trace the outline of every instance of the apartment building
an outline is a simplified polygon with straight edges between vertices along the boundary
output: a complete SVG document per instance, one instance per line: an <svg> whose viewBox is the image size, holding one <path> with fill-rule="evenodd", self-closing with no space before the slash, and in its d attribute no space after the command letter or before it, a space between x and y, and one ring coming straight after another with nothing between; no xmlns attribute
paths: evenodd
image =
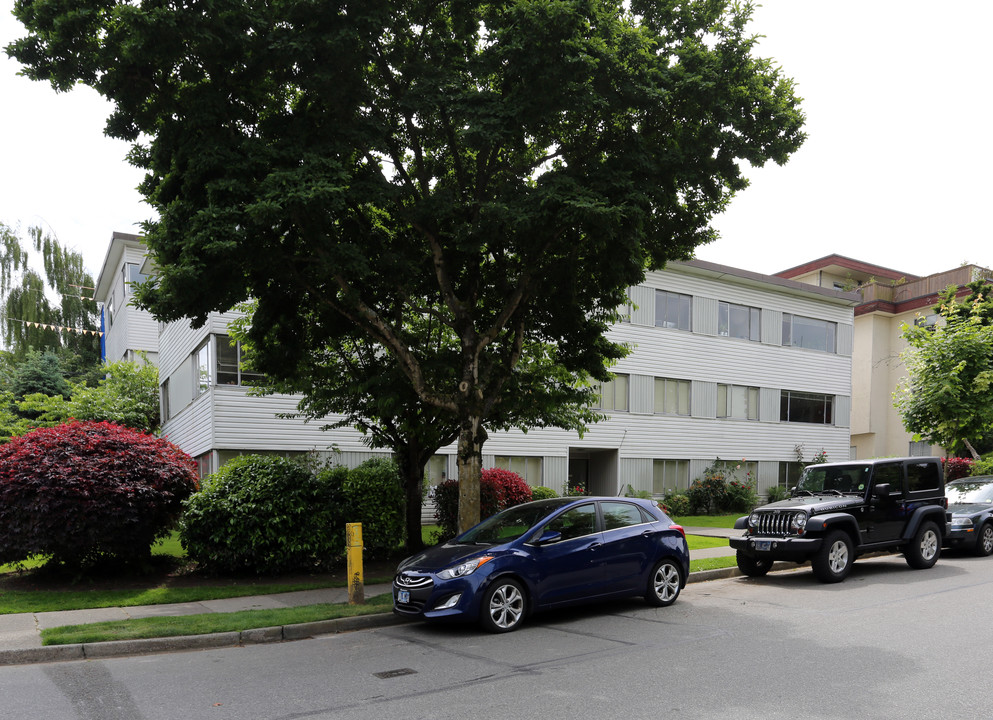
<svg viewBox="0 0 993 720"><path fill-rule="evenodd" d="M533 485L546 485L558 491L580 484L593 493L612 495L631 489L661 494L670 489L685 488L718 458L734 462L758 481L759 492L794 479L803 461L824 450L830 460L849 458L852 397L853 312L861 297L856 293L696 260L671 264L632 289L626 320L611 328L611 339L629 344L634 351L615 366L615 379L601 387L601 407L607 417L584 434L548 428L492 433L484 448L484 466L509 467ZM351 467L382 452L370 450L356 430L321 431L321 424L290 417L297 404L296 396L251 396L251 387L257 377L242 367L239 345L229 339L228 324L236 315L213 313L203 327L194 330L184 321L160 326L140 311L121 313L136 256L135 237L115 233L99 282L98 298L115 318L107 324L107 359L116 359L154 331L156 356L160 375L164 435L198 460L203 475L213 471L233 456L250 452L317 453ZM440 450L427 469L432 483L456 474L455 445Z"/></svg>

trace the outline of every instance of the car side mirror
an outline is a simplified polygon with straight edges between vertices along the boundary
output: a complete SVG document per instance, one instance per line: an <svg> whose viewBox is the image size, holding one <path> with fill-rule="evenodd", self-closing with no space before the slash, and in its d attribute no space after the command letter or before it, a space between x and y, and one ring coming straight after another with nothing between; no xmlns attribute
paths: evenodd
<svg viewBox="0 0 993 720"><path fill-rule="evenodd" d="M877 498L885 498L889 497L890 493L890 483L882 483L875 486L873 490L873 496Z"/></svg>
<svg viewBox="0 0 993 720"><path fill-rule="evenodd" d="M561 532L552 530L545 530L534 543L537 545L553 544L562 540Z"/></svg>

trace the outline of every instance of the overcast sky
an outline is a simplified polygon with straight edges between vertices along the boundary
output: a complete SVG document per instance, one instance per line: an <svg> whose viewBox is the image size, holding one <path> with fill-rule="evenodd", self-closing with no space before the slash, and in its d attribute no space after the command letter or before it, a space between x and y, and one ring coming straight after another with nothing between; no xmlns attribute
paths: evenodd
<svg viewBox="0 0 993 720"><path fill-rule="evenodd" d="M767 0L755 11L751 31L764 36L758 54L774 59L797 84L807 118L808 140L787 165L749 170L752 184L715 223L723 238L698 250L698 258L771 274L833 252L920 276L968 263L993 266L993 245L987 215L993 188L993 149L988 127L990 119L993 0L947 0L941 3L907 0ZM83 254L90 271L99 272L113 231L139 232L138 224L153 214L135 189L143 175L125 161L127 145L102 136L108 106L87 87L59 95L47 85L16 76L20 66L0 51L0 220L10 225L40 225ZM9 13L13 1L0 0L0 48L25 32Z"/></svg>

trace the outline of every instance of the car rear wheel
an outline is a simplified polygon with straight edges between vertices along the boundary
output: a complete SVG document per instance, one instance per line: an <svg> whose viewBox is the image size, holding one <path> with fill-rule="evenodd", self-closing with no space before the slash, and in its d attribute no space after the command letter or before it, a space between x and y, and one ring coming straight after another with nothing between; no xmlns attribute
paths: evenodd
<svg viewBox="0 0 993 720"><path fill-rule="evenodd" d="M737 567L745 575L751 577L761 577L768 573L773 564L772 560L755 558L739 551L736 554Z"/></svg>
<svg viewBox="0 0 993 720"><path fill-rule="evenodd" d="M926 569L932 567L939 558L942 539L939 531L935 523L929 521L923 523L911 541L904 549L905 558L909 566L915 569Z"/></svg>
<svg viewBox="0 0 993 720"><path fill-rule="evenodd" d="M483 628L491 632L500 633L513 631L522 623L525 613L525 599L523 587L516 580L508 579L496 579L486 591L483 597L480 621Z"/></svg>
<svg viewBox="0 0 993 720"><path fill-rule="evenodd" d="M837 530L827 535L821 547L812 559L812 570L819 581L827 583L841 582L850 572L854 558L852 543L850 536L844 531Z"/></svg>
<svg viewBox="0 0 993 720"><path fill-rule="evenodd" d="M993 523L985 522L981 527L979 532L974 550L975 555L980 556L988 556L993 554Z"/></svg>
<svg viewBox="0 0 993 720"><path fill-rule="evenodd" d="M659 607L668 606L674 603L680 592L682 581L681 573L675 562L670 559L664 559L655 566L650 576L646 596L647 601L651 604Z"/></svg>

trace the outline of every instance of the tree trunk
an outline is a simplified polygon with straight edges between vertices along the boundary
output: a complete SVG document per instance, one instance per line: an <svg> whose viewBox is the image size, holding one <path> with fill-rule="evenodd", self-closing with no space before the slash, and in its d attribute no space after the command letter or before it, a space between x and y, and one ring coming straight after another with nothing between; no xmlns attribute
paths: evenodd
<svg viewBox="0 0 993 720"><path fill-rule="evenodd" d="M973 460L977 461L981 460L981 456L977 452L967 438L963 438L963 442L971 454L973 459Z"/></svg>
<svg viewBox="0 0 993 720"><path fill-rule="evenodd" d="M480 521L480 481L482 465L482 447L487 435L479 416L463 418L460 430L457 461L458 465L459 491L458 532L463 533Z"/></svg>
<svg viewBox="0 0 993 720"><path fill-rule="evenodd" d="M408 448L398 459L405 488L406 510L406 551L411 554L423 549L424 545L422 536L421 521L421 510L423 499L423 487L424 465L419 454L415 449Z"/></svg>

